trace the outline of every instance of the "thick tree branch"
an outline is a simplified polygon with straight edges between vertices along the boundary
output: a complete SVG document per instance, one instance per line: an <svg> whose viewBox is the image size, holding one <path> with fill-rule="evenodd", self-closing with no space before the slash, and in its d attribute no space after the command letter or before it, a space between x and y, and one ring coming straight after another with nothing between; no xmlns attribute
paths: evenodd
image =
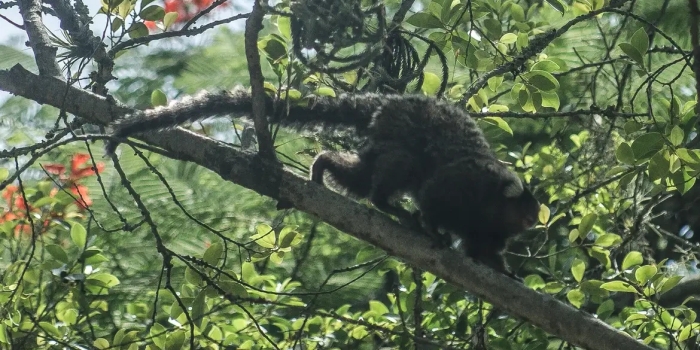
<svg viewBox="0 0 700 350"><path fill-rule="evenodd" d="M260 62L260 56L257 44L258 40L258 34L262 27L262 22L264 15L264 8L259 2L263 0L255 0L253 6L250 16L246 21L245 32L245 51L250 79L252 96L252 116L257 137L260 155L268 159L276 159L276 155L266 116L264 95L265 97L263 77Z"/></svg>
<svg viewBox="0 0 700 350"><path fill-rule="evenodd" d="M449 282L492 303L508 313L526 320L552 334L576 345L591 349L651 349L590 315L531 289L468 259L459 251L435 248L427 238L400 225L378 211L370 209L281 168L274 161L234 149L216 141L177 127L173 130L144 135L140 138L170 151L177 159L194 162L215 172L225 179L267 196L291 203L298 209L318 217L337 228L374 245L418 268L429 271ZM18 65L9 70L0 70L0 89L46 104L61 108L87 121L104 124L125 113L134 111L98 95L70 86L56 78L36 76Z"/></svg>
<svg viewBox="0 0 700 350"><path fill-rule="evenodd" d="M49 37L45 29L41 16L41 2L37 0L21 0L19 3L20 12L24 21L24 27L29 39L29 44L34 52L36 64L41 75L55 76L57 77L61 75L56 59L57 48L51 45Z"/></svg>

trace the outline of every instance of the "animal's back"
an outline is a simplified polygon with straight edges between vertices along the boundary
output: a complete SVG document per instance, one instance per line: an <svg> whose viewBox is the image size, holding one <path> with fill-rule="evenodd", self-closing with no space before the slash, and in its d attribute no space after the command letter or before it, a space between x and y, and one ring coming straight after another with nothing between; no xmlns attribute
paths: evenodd
<svg viewBox="0 0 700 350"><path fill-rule="evenodd" d="M404 96L388 95L382 107L375 112L368 130L371 141L379 147L401 147L432 162L431 166L442 166L462 157L479 156L489 156L493 155L482 132L473 119L465 112L449 103L425 96L419 95Z"/></svg>

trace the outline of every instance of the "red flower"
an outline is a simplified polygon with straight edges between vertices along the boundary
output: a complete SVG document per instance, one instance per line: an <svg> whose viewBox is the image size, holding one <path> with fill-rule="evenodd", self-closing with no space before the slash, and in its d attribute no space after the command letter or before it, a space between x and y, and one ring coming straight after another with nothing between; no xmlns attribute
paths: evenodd
<svg viewBox="0 0 700 350"><path fill-rule="evenodd" d="M89 166L91 165L80 167L90 159L90 155L83 153L78 153L73 156L71 160L71 165L70 174L65 174L66 169L64 165L60 164L50 164L44 165L45 170L52 174L59 175L59 178L70 191L77 197L76 203L81 209L85 209L93 203L91 199L88 195L88 189L83 185L76 183L80 180L86 177L94 175L104 170L104 164L100 162L96 163L96 167ZM52 196L56 194L58 189L53 189L51 195Z"/></svg>

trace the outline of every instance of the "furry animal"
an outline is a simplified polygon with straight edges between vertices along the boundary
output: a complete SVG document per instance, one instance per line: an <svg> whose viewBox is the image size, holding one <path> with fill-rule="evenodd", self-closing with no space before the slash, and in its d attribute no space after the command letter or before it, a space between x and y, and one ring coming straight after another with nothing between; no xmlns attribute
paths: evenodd
<svg viewBox="0 0 700 350"><path fill-rule="evenodd" d="M446 102L420 95L392 95L365 93L361 94L343 94L336 98L320 97L287 106L281 101L267 97L267 111L282 111L287 113L271 113L270 121L297 129L354 127L358 135L366 137L368 143L355 154L342 152L325 152L316 157L310 170L311 180L323 185L325 174L329 174L335 184L355 196L368 199L379 209L404 221L412 218L411 214L394 203L395 197L407 194L413 198L419 209L420 224L431 234L438 235L441 228L462 238L467 255L503 273L509 273L501 255L509 238L533 226L537 219L539 203L518 177L496 158L480 129L466 112ZM175 102L168 106L144 111L115 122L113 137L122 138L138 133L168 128L216 115L231 114L249 114L252 107L250 91L237 88L232 91L202 94ZM107 144L108 153L114 152L117 144L113 142Z"/></svg>

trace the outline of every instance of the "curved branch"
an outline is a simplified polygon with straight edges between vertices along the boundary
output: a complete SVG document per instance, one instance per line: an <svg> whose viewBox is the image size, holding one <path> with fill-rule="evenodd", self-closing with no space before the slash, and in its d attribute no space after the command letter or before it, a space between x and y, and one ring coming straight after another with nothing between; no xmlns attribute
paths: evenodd
<svg viewBox="0 0 700 350"><path fill-rule="evenodd" d="M246 152L242 152L216 141L183 129L177 129L141 136L141 139L170 151L176 159L194 162L215 172L225 179L267 196L290 203L296 208L319 218L340 230L376 246L416 267L430 272L452 284L492 303L499 308L575 345L592 349L621 349L638 350L651 348L620 332L589 314L567 305L549 296L535 291L465 257L461 252L445 248L435 248L427 237L400 225L383 214L351 200L279 167L279 163ZM0 89L46 104L62 108L82 119L96 123L105 124L132 110L98 95L70 86L57 78L37 76L17 65L9 70L0 70ZM61 105L65 101L70 101L70 105Z"/></svg>

